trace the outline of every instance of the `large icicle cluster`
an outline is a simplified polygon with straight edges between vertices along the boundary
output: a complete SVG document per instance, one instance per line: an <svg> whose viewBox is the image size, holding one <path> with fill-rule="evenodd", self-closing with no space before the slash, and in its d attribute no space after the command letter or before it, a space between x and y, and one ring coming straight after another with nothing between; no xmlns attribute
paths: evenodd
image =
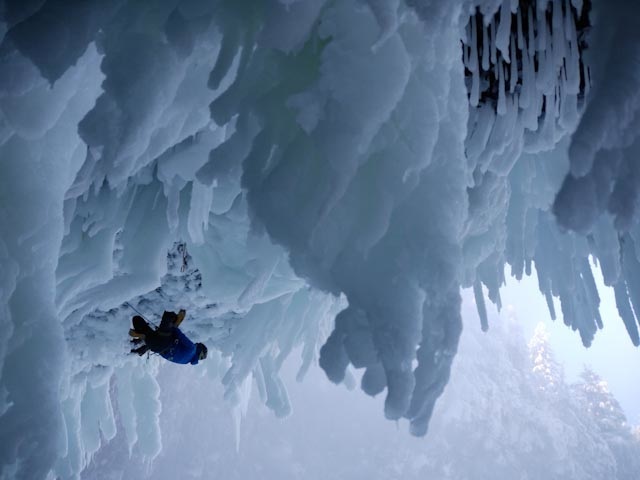
<svg viewBox="0 0 640 480"><path fill-rule="evenodd" d="M640 344L638 329L640 302L638 294L640 286L640 226L637 209L640 180L637 157L640 150L639 120L640 116L640 70L638 60L640 56L640 36L635 21L640 13L640 6L634 2L615 1L605 4L598 4L597 14L603 23L595 40L603 47L594 58L594 90L581 122L571 140L569 151L569 171L554 203L554 211L560 224L583 235L588 239L592 252L600 259L605 283L613 287L619 312L634 343Z"/></svg>
<svg viewBox="0 0 640 480"><path fill-rule="evenodd" d="M440 37L424 37L425 24L407 10L404 23L379 44L381 30L374 11L350 2L337 2L326 6L314 36L296 55L281 57L268 50L255 50L244 74L237 79L227 102L216 100L211 108L217 121L224 120L222 109L257 119L260 130L244 163L243 180L253 212L274 239L288 248L294 270L318 287L345 294L350 305L337 316L335 329L321 352L320 363L332 381L342 382L349 364L365 369L361 387L371 395L387 390L385 412L388 418L409 417L414 433L424 433L436 398L444 387L460 333L459 292L460 241L467 204L465 186L458 180L466 175L463 149L466 106L455 30L445 30ZM250 69L272 64L290 78L296 78L295 72L312 65L318 73L307 80L303 90L292 96L278 87L263 92L260 104L246 102L257 76ZM429 22L452 22L454 10L447 9ZM441 204L447 205L447 214L442 214Z"/></svg>
<svg viewBox="0 0 640 480"><path fill-rule="evenodd" d="M463 58L470 104L469 135L466 145L468 157L477 174L490 170L502 175L507 174L523 150L531 152L551 149L558 140L575 129L585 96L589 94L590 76L588 64L584 57L590 25L589 14L591 2L563 0L504 0L495 15L480 6L471 17L463 37Z"/></svg>
<svg viewBox="0 0 640 480"><path fill-rule="evenodd" d="M470 105L475 108L484 103L492 105L499 115L505 115L512 109L521 110L524 126L530 130L537 131L540 116L559 118L559 123L565 127L573 125L577 114L577 103L588 93L590 84L588 64L584 60L583 54L588 47L587 36L590 26L589 20L590 2L563 0L506 0L496 14L491 17L485 14L479 7L468 23L463 41L463 56L470 95Z"/></svg>
<svg viewBox="0 0 640 480"><path fill-rule="evenodd" d="M460 287L473 286L483 328L488 328L482 288L497 305L506 263L517 278L534 269L554 317L553 297L559 297L564 320L589 344L601 322L589 258L598 258L608 285L614 285L622 317L635 344L639 341L631 300L637 306L638 279L635 151L640 83L635 61L640 45L633 19L639 8L618 0L615 15L603 16L604 0L593 1L593 38L585 55L580 37L587 2L571 1L264 0L41 1L0 3L0 327L0 418L2 478L43 478L51 471L66 479L79 474L101 443L115 435L114 409L118 411L130 448L150 459L160 450L158 361L143 364L125 355L131 304L151 317L166 308L187 308L189 335L210 344L213 359L200 367L224 383L228 397L240 410L254 378L264 401L280 416L289 412L288 397L277 373L286 354L302 345L304 371L321 348L320 363L332 381L351 381L350 368L363 368L362 390L373 395L386 390L386 417L409 419L413 434L425 434L434 404L446 385L461 330ZM176 244L180 243L187 271L178 273ZM327 340L326 323L335 319L335 327ZM593 86L590 92L586 65L591 65Z"/></svg>
<svg viewBox="0 0 640 480"><path fill-rule="evenodd" d="M545 295L552 318L556 318L553 296L560 298L564 323L579 331L584 345L589 345L602 323L598 309L600 303L588 258L591 254L607 264L611 257L609 252L596 248L580 235L567 234L559 229L551 212L554 199L568 166L566 137L576 128L590 90L590 63L586 53L590 42L591 2L553 0L507 1L500 4L482 3L474 10L463 37L463 54L470 107L466 153L472 175L469 185L469 220L464 242L465 272L462 284L474 287L483 327L487 327L482 284L487 287L490 299L500 307L499 289L504 281L504 266L509 264L516 279L531 272L534 263L541 292ZM617 235L613 229L606 226L598 236ZM631 338L635 342L637 337L630 325Z"/></svg>

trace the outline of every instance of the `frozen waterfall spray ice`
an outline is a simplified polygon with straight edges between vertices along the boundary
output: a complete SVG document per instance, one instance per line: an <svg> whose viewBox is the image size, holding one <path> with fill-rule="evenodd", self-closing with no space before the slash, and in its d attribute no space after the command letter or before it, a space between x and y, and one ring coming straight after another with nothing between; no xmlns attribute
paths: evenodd
<svg viewBox="0 0 640 480"><path fill-rule="evenodd" d="M637 220L624 192L635 192L635 116L637 78L631 59L638 42L593 65L593 89L582 56L580 18L589 1L547 1L379 2L312 0L267 3L255 0L86 3L63 23L53 2L12 2L2 13L0 71L12 74L0 76L0 145L4 226L0 239L2 318L9 336L1 340L0 418L36 439L55 446L39 458L29 447L2 452L7 466L71 477L83 469L100 443L99 417L105 438L112 436L112 413L119 410L130 448L139 448L150 461L161 446L157 417L160 409L154 362L134 372L117 332L127 330L113 321L126 300L146 314L182 301L195 318L187 324L200 339L216 343L207 378L222 380L228 399L240 406L243 388L253 376L262 399L280 416L289 412L288 396L277 373L286 355L301 344L305 371L322 344L321 364L333 381L347 378L352 367L365 369L361 388L371 395L387 390L385 413L390 418L409 418L413 434L425 434L433 405L445 387L461 330L459 287L474 286L481 313L484 293L499 306L505 264L517 278L535 271L553 316L553 296L560 298L564 322L579 330L586 345L602 323L588 257L598 258L609 285L615 285L622 315L634 340L637 271ZM30 377L51 371L43 405L52 407L28 420L28 388L15 381L20 350L38 337L33 321L51 328L60 342L47 344L60 363L25 365ZM619 0L617 15L601 20L600 27L620 45L636 35L629 20L638 9ZM174 242L186 241L197 273L176 276L172 257ZM561 232L550 209L569 167L573 176L556 201L558 219L579 233ZM602 179L616 185L609 207L618 217L598 216L610 197L600 198ZM106 392L112 375L119 384L117 406L95 400ZM609 66L619 71L610 103L603 71ZM52 410L54 421L48 433L35 424ZM619 131L600 123L620 112ZM327 342L326 321L337 320ZM570 149L567 137L580 124ZM51 286L45 293L28 285ZM135 406L153 405L142 413ZM605 8L594 0L594 12Z"/></svg>

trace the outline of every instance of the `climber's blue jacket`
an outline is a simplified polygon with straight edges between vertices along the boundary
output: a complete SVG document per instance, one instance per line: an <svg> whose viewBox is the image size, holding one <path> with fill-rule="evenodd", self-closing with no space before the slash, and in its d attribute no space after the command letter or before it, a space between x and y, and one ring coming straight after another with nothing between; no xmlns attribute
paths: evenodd
<svg viewBox="0 0 640 480"><path fill-rule="evenodd" d="M165 349L159 352L162 357L172 362L180 364L185 364L190 363L194 365L198 363L199 357L196 346L178 327L171 327L171 333L172 343Z"/></svg>

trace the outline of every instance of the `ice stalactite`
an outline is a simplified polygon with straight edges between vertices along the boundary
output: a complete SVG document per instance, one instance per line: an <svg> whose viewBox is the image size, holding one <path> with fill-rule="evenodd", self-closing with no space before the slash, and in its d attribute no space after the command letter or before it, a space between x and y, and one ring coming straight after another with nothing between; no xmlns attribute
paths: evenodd
<svg viewBox="0 0 640 480"><path fill-rule="evenodd" d="M553 210L560 226L587 237L593 254L599 259L605 283L614 289L617 307L634 344L639 344L637 308L638 302L634 289L638 272L638 243L640 228L636 208L640 181L636 159L640 143L637 131L638 93L640 82L637 65L639 39L633 20L640 12L637 5L618 2L606 5L594 2L594 16L598 21L592 41L600 46L591 57L591 65L588 71L582 68L582 76L592 78L586 107L569 145L569 168L553 204ZM576 70L567 72L567 84L575 88L577 74Z"/></svg>
<svg viewBox="0 0 640 480"><path fill-rule="evenodd" d="M461 151L457 149L453 163L449 154L451 145L461 148L462 137L451 130L451 124L435 126L425 137L423 129L411 127L423 121L436 122L438 109L450 110L457 120L462 111L460 76L451 89L452 100L447 100L448 87L435 77L438 68L452 70L451 42L431 66L422 52L413 50L410 38L423 38L421 23L409 12L405 12L405 24L382 44L372 49L377 39L378 19L366 10L353 10L349 2L326 9L318 32L320 41L290 60L289 70L308 56L318 63L319 76L305 89L306 102L301 102L296 124L289 123L290 112L281 111L282 124L276 130L266 121L274 114L263 109L255 111L264 126L246 162L243 180L253 212L272 237L290 250L293 268L315 286L345 293L350 306L338 315L334 331L321 352L320 363L332 380L343 381L349 364L366 369L362 387L371 394L387 387L386 416L392 418L409 417L417 434L425 432L430 410L442 388L457 341L456 327L460 321L456 313L458 255L455 245L465 204L465 190L448 182L421 181L425 170L441 173L452 179L464 174ZM434 209L444 197L460 215L427 228L415 225L412 219ZM433 331L443 332L445 344L423 342L416 359L416 351L421 342L420 330L427 339ZM300 120L311 118L310 106L324 105L324 115L312 122ZM429 274L421 271L412 254L435 266ZM444 295L434 287L434 283L445 281L448 294ZM434 87L427 95L418 94L426 81ZM360 25L360 34L353 37L351 21ZM278 106L279 90L268 92ZM259 65L261 52L257 52L250 66ZM423 367L414 371L411 364L415 358ZM237 89L251 79L238 78ZM440 248L452 256L439 259ZM415 238L406 246L404 236Z"/></svg>
<svg viewBox="0 0 640 480"><path fill-rule="evenodd" d="M551 297L561 297L565 323L580 329L584 344L590 343L598 323L597 302L588 303L587 320L580 318L573 297L582 295L583 278L577 265L582 265L591 251L583 240L570 240L586 246L577 252L570 246L567 253L576 263L556 270L538 250L538 245L546 245L543 251L552 252L565 241L549 213L554 192L545 182L557 183L567 165L561 146L556 156L557 162L551 175L545 173L546 167L534 166L531 155L556 149L558 143L577 127L590 84L588 60L591 2L577 4L562 0L522 0L512 2L504 1L494 10L479 7L470 18L463 44L464 57L479 55L483 60L480 66L468 61L465 68L470 108L466 151L473 178L469 185L470 217L465 245L466 274L462 285L473 286L477 296L482 293L479 282L487 288L490 299L499 304L499 288L503 281L503 268L507 262L516 276L532 272L532 264L536 266L542 292L548 300L551 316L556 317ZM568 289L554 280L561 271L575 272ZM478 205L490 205L499 213L489 218L486 209ZM483 318L483 308L478 301L479 314ZM478 82L481 86L479 96L476 91ZM550 235L556 239L549 243Z"/></svg>
<svg viewBox="0 0 640 480"><path fill-rule="evenodd" d="M495 15L487 17L479 10L471 17L463 43L466 58L473 59L475 55L481 55L482 61L480 65L470 62L465 65L471 106L475 107L478 102L477 84L479 75L481 87L479 95L481 103L493 105L498 115L506 115L506 108L502 93L505 85L509 95L517 99L519 110L519 130L524 134L525 130L536 132L538 128L538 120L551 115L558 128L550 140L540 143L535 136L527 134L528 140L524 145L526 150L549 148L565 133L575 127L577 121L572 104L582 104L590 82L585 53L588 45L586 39L590 26L589 19L590 1L579 9L562 0L540 1L523 0L518 2L506 1ZM479 121L472 113L469 124L471 129L476 128ZM489 150L483 154L491 156L496 152ZM472 157L483 153L473 150Z"/></svg>

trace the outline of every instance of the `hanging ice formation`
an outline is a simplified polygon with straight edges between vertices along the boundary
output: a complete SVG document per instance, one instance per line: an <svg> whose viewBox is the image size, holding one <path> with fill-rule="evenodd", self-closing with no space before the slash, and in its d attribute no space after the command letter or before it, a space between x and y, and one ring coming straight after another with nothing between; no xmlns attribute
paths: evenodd
<svg viewBox="0 0 640 480"><path fill-rule="evenodd" d="M548 149L575 128L591 84L589 67L584 54L588 46L588 35L591 28L589 16L592 1L550 0L504 0L495 14L484 14L479 6L470 18L463 41L463 58L470 106L469 135L467 142L467 153L471 162L477 162L480 171L486 171L489 162L506 162L505 171L516 160L519 150L532 151ZM505 152L502 138L519 139Z"/></svg>
<svg viewBox="0 0 640 480"><path fill-rule="evenodd" d="M638 73L633 60L638 54L639 36L631 19L636 17L640 8L617 2L614 6L582 1L557 0L519 1L504 0L496 10L481 3L472 15L463 40L463 58L470 108L466 152L473 178L469 181L470 227L478 220L486 221L488 209L479 206L491 206L495 210L490 229L485 224L479 233L470 230L465 242L466 285L473 285L481 318L485 318L481 284L488 288L490 298L500 306L499 288L503 281L503 266L509 263L513 275L520 278L524 272L531 274L534 264L542 294L546 297L552 319L556 316L553 297L559 298L564 322L579 333L585 346L590 345L597 330L604 326L598 309L600 301L589 260L599 261L605 284L614 288L618 309L633 344L640 344L636 313L640 307L638 295L637 254L638 222L635 213L638 184L634 158L637 134L633 130L640 103L639 95L627 86L637 84ZM591 14L600 20L598 33L591 32ZM602 21L604 8L609 21ZM594 66L597 78L591 78Z"/></svg>
<svg viewBox="0 0 640 480"><path fill-rule="evenodd" d="M517 278L534 272L554 318L554 296L560 300L563 319L588 345L603 323L589 257L597 258L606 284L614 287L621 315L634 343L639 343L635 312L640 311L639 227L635 207L640 175L637 167L640 84L636 58L640 57L639 5L625 0L473 0L424 2L416 0L222 0L27 2L6 0L0 12L0 226L0 321L0 427L8 449L0 449L0 460L28 478L74 477L115 429L114 410L119 411L130 444L150 459L159 450L156 363L139 369L124 355L128 301L146 315L177 304L190 312L185 326L197 340L211 343L208 377L222 380L239 413L253 378L265 403L281 416L289 411L286 389L277 374L284 357L298 345L303 349L303 370L317 357L331 380L351 382L353 368L364 369L361 388L370 395L386 391L385 415L390 419L407 418L415 435L425 434L434 404L445 387L461 332L460 287L473 287L483 329L488 327L483 291L499 306L506 264ZM176 272L176 244L185 244L189 256L186 272ZM589 6L600 21L585 44Z"/></svg>

